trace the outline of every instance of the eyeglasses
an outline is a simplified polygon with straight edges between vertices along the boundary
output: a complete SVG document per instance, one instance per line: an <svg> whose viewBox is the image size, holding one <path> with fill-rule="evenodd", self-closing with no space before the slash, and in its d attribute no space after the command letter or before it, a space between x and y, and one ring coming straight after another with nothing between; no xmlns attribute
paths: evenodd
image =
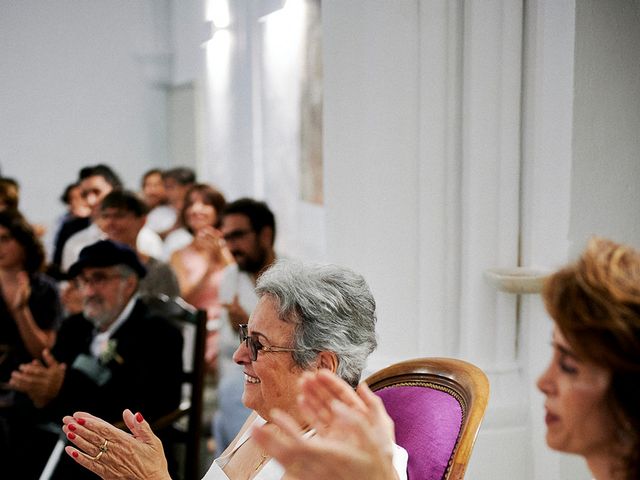
<svg viewBox="0 0 640 480"><path fill-rule="evenodd" d="M251 233L253 233L253 230L247 229L243 230L234 230L224 235L223 236L225 242L232 242L240 239Z"/></svg>
<svg viewBox="0 0 640 480"><path fill-rule="evenodd" d="M248 330L248 324L239 324L239 333L240 343L244 342L249 350L251 361L256 361L258 356L258 351L269 352L294 352L299 350L284 347L272 346L266 346L261 343L257 335L249 335Z"/></svg>
<svg viewBox="0 0 640 480"><path fill-rule="evenodd" d="M88 286L99 287L97 288L104 286L107 282L116 278L121 278L120 274L95 273L90 276L85 276L81 275L75 278L75 282L79 288L84 288Z"/></svg>

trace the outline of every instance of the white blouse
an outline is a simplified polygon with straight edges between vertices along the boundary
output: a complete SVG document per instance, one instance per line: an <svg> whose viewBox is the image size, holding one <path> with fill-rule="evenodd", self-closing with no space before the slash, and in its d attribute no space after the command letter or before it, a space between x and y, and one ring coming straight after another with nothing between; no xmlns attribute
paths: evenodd
<svg viewBox="0 0 640 480"><path fill-rule="evenodd" d="M214 460L210 468L202 480L230 480L223 469L231 459L238 448L248 441L251 436L252 429L266 423L264 419L257 415L255 419L250 427L246 429L231 451L226 454L221 456ZM284 470L280 464L274 459L269 459L253 479L258 480L280 480L284 475Z"/></svg>

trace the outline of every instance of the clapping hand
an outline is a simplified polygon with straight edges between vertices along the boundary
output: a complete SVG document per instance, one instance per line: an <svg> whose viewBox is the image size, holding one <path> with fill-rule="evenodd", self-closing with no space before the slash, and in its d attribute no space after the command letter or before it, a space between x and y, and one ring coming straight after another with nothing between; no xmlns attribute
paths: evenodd
<svg viewBox="0 0 640 480"><path fill-rule="evenodd" d="M228 316L232 326L236 331L238 329L238 325L248 323L249 316L240 304L239 299L237 293L233 298L233 301L230 303L222 303L221 306L227 310Z"/></svg>
<svg viewBox="0 0 640 480"><path fill-rule="evenodd" d="M66 370L66 364L57 362L48 349L43 350L43 363L38 360L33 360L32 362L20 365L18 369L12 372L8 387L24 393L30 397L36 407L40 408L44 406L57 396L63 383Z"/></svg>
<svg viewBox="0 0 640 480"><path fill-rule="evenodd" d="M104 479L122 478L123 479L170 480L166 461L161 441L152 431L149 425L140 413L134 414L128 409L123 412L123 420L131 434L121 430L99 418L84 412L77 412L72 416L64 416L63 421L63 430L69 440L76 446L66 446L65 450L76 462Z"/></svg>
<svg viewBox="0 0 640 480"><path fill-rule="evenodd" d="M198 230L194 239L194 245L197 249L208 253L209 257L213 260L218 258L221 254L221 250L223 243L221 232L213 227L208 226Z"/></svg>
<svg viewBox="0 0 640 480"><path fill-rule="evenodd" d="M341 480L364 478L371 480L396 480L398 476L393 466L394 438L393 422L387 414L381 400L362 383L355 392L350 386L328 371L321 370L315 374L305 374L301 381L301 393L299 405L310 426L316 430L316 436L304 437L301 429L292 417L281 411L272 412L271 423L255 429L252 437L270 455L277 459L286 470L287 479L303 480L319 478L331 478Z"/></svg>

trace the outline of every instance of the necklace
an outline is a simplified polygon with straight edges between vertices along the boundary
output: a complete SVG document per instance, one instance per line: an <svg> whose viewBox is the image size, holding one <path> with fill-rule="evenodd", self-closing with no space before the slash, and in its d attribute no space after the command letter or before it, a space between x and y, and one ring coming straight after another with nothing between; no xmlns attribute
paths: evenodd
<svg viewBox="0 0 640 480"><path fill-rule="evenodd" d="M261 455L261 458L254 468L254 472L258 471L269 457L264 450L260 455Z"/></svg>

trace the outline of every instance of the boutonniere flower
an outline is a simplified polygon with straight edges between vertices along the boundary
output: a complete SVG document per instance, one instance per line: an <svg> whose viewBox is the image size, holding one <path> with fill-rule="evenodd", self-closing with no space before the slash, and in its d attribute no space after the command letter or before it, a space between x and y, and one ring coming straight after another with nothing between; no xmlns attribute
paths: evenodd
<svg viewBox="0 0 640 480"><path fill-rule="evenodd" d="M117 349L117 339L111 339L107 341L105 346L99 357L101 364L105 365L112 361L115 361L120 364L124 364L124 359L118 354Z"/></svg>

